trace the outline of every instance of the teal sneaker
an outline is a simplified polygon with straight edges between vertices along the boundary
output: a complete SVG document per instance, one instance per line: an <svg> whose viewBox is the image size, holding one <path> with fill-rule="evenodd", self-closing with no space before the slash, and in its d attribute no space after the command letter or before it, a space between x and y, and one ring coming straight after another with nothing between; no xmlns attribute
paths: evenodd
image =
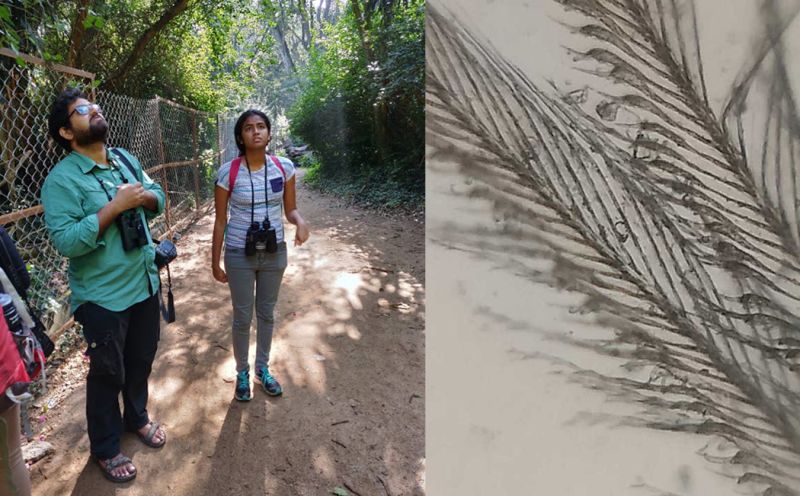
<svg viewBox="0 0 800 496"><path fill-rule="evenodd" d="M249 370L243 370L237 374L236 381L235 395L235 399L239 401L251 401L251 392L250 385Z"/></svg>
<svg viewBox="0 0 800 496"><path fill-rule="evenodd" d="M278 382L269 372L268 367L262 366L256 370L256 381L261 383L265 392L271 396L278 396L282 394L282 388Z"/></svg>

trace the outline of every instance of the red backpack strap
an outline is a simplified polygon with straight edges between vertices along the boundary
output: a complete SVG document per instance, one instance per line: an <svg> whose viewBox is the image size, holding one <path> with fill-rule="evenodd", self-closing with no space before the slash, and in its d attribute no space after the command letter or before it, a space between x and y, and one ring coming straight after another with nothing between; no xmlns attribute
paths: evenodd
<svg viewBox="0 0 800 496"><path fill-rule="evenodd" d="M272 155L268 156L278 168L281 172L284 178L285 181L286 179L286 173L280 161L276 156Z"/></svg>
<svg viewBox="0 0 800 496"><path fill-rule="evenodd" d="M235 181L239 171L241 162L241 157L236 157L231 163L229 174L229 185L228 196L231 197L232 193L234 187Z"/></svg>

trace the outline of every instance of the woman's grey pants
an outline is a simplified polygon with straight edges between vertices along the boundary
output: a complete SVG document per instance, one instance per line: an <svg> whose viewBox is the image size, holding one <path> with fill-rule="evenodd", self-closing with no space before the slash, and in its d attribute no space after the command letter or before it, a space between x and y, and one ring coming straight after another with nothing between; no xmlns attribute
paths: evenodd
<svg viewBox="0 0 800 496"><path fill-rule="evenodd" d="M254 302L256 307L257 325L257 341L255 363L255 370L268 364L274 325L274 309L278 296L282 278L287 265L287 250L285 242L280 242L276 253L259 252L251 256L246 256L243 249L226 248L224 258L225 268L229 285L233 310L232 339L237 372L249 369L248 359L250 332Z"/></svg>

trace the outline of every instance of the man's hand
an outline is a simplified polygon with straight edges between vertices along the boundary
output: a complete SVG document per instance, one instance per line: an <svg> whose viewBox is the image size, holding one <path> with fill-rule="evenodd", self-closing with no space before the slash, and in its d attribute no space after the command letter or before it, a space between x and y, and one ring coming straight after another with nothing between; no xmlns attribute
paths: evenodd
<svg viewBox="0 0 800 496"><path fill-rule="evenodd" d="M119 186L115 197L112 201L115 205L120 213L130 209L136 208L142 206L146 199L147 192L139 181L135 183L127 184L123 184Z"/></svg>

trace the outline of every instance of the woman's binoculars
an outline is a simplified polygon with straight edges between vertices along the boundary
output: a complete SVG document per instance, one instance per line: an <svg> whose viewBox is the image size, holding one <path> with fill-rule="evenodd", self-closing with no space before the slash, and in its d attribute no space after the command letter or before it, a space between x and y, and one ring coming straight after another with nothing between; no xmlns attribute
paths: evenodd
<svg viewBox="0 0 800 496"><path fill-rule="evenodd" d="M252 222L246 234L245 245L245 254L249 256L254 254L258 251L264 251L268 253L273 253L277 252L277 242L276 231L270 224L269 220L265 219L262 223Z"/></svg>

